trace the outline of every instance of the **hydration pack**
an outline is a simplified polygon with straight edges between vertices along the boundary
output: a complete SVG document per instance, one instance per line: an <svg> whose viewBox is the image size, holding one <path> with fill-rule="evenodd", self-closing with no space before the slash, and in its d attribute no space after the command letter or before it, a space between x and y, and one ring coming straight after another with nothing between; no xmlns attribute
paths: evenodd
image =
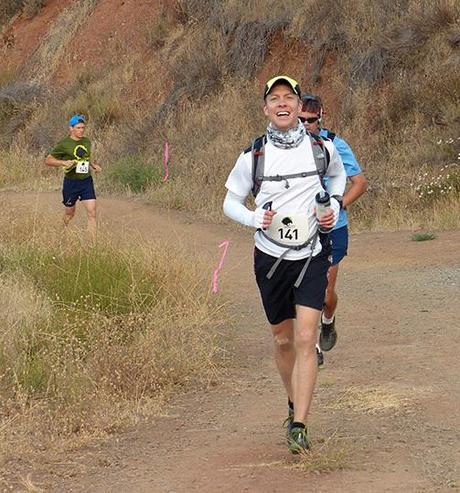
<svg viewBox="0 0 460 493"><path fill-rule="evenodd" d="M256 197L259 191L263 181L285 181L285 188L289 188L289 179L306 177L309 176L318 175L323 185L323 179L327 172L330 160L330 155L324 143L325 138L306 132L312 146L314 160L316 167L316 171L295 173L297 174L268 176L264 176L265 148L267 138L265 134L256 138L246 152L251 151L252 157L252 180L253 184L252 191L253 196ZM332 139L336 136L331 131Z"/></svg>

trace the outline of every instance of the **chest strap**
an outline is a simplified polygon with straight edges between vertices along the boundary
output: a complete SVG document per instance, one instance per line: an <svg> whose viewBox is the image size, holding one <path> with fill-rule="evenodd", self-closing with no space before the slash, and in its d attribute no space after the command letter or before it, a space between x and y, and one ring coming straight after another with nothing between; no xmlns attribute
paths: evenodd
<svg viewBox="0 0 460 493"><path fill-rule="evenodd" d="M276 182L285 181L285 187L287 190L290 186L288 180L296 178L304 178L310 176L319 175L318 170L314 170L316 171L302 172L292 174L284 175L264 176L262 175L256 176L257 181L260 183L264 181L269 181Z"/></svg>
<svg viewBox="0 0 460 493"><path fill-rule="evenodd" d="M303 267L297 279L294 284L294 287L298 288L300 285L304 277L313 256L313 252L318 238L318 230L305 242L299 245L287 247L283 244L271 238L265 233L261 229L260 231L263 236L276 245L282 247L286 249L273 265L269 271L266 276L267 279L271 279L281 262L289 251L298 251L306 247L311 243L311 250L310 254Z"/></svg>

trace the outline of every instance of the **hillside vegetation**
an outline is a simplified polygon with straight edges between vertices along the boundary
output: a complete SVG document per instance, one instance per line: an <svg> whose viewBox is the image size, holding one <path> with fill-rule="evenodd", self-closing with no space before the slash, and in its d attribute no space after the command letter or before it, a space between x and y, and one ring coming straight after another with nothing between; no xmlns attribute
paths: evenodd
<svg viewBox="0 0 460 493"><path fill-rule="evenodd" d="M51 144L65 132L65 120L74 110L90 116L89 131L106 166L103 187L108 192L130 188L150 200L168 207L193 210L206 217L220 221L224 180L239 153L265 127L261 111L261 91L266 78L285 71L298 79L303 89L321 94L326 104L327 124L350 141L371 183L369 194L353 207L354 229L380 228L457 227L458 221L460 118L458 113L460 53L459 3L454 0L392 2L381 0L365 4L357 0L315 2L296 0L282 2L251 0L245 5L235 1L189 0L150 2L141 21L129 25L129 18L112 1L113 12L95 0L79 0L59 9L48 32L37 35L39 43L30 58L3 72L0 81L0 117L3 128L0 185L28 187L51 177L42 167L42 157ZM170 140L172 180L164 184L161 179L164 140ZM111 16L115 19L110 32L92 34L100 17ZM36 11L35 18L45 14L54 2L50 1ZM105 38L107 42L94 56L89 49ZM87 56L74 45L82 37ZM10 15L20 3L11 1ZM4 32L16 25L5 22ZM3 46L6 54L16 48Z"/></svg>

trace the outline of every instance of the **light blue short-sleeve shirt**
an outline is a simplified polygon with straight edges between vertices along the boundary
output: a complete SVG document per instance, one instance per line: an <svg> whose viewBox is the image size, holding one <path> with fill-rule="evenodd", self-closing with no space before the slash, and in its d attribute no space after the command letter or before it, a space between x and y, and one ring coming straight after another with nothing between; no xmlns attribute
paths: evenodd
<svg viewBox="0 0 460 493"><path fill-rule="evenodd" d="M347 177L351 177L360 174L362 171L350 146L345 140L336 135L333 142L343 162ZM345 210L341 209L337 223L334 229L340 228L348 224L347 214ZM320 131L320 136L327 138L328 136L328 130L322 128ZM325 182L327 185L327 177L325 177Z"/></svg>

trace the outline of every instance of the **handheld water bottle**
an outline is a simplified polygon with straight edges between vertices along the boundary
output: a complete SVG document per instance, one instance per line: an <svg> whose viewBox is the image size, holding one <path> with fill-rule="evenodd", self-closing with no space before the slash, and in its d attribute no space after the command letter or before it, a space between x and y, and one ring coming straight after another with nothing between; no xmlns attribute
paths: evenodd
<svg viewBox="0 0 460 493"><path fill-rule="evenodd" d="M315 198L316 202L316 215L318 219L326 212L326 210L330 208L331 204L329 195L326 191L322 190L317 194ZM318 224L318 230L322 233L328 233L334 228L324 228Z"/></svg>

